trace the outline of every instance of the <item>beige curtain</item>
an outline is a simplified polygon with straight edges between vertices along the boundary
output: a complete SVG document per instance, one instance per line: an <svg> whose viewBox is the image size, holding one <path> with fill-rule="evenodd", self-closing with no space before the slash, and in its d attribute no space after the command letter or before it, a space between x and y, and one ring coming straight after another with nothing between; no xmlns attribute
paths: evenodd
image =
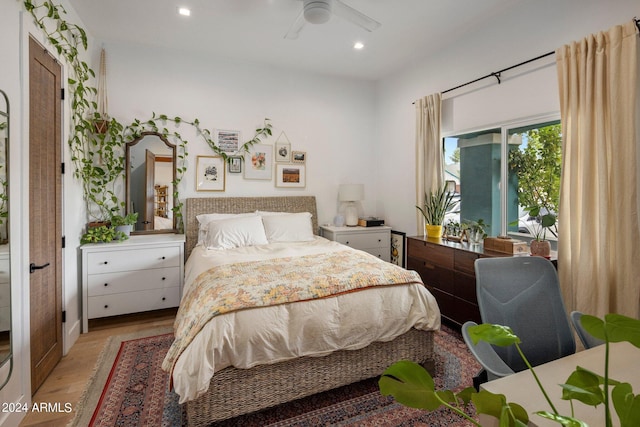
<svg viewBox="0 0 640 427"><path fill-rule="evenodd" d="M558 267L566 308L600 316L614 312L638 318L640 314L640 236L638 214L636 111L637 65L637 36L635 24L631 22L562 47L556 50L563 138L563 162L559 219Z"/></svg>
<svg viewBox="0 0 640 427"><path fill-rule="evenodd" d="M415 102L416 112L416 206L424 205L425 194L435 190L444 185L443 164L443 144L441 138L441 94L437 93L421 98ZM417 234L424 235L424 218L416 208L418 223Z"/></svg>

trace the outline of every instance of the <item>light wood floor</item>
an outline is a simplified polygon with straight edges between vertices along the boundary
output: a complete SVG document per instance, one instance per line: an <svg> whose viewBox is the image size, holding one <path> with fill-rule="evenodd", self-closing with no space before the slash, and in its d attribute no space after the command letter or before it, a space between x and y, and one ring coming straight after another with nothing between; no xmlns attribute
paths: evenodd
<svg viewBox="0 0 640 427"><path fill-rule="evenodd" d="M63 358L33 397L33 402L60 403L63 409L66 403L73 404L73 412L67 413L63 411L50 413L44 412L38 413L30 412L23 420L19 426L31 426L64 427L74 416L76 405L90 378L98 357L110 336L131 333L162 326L171 326L175 318L176 309L171 309L146 314L123 316L108 319L91 321L88 333L82 334L67 354Z"/></svg>

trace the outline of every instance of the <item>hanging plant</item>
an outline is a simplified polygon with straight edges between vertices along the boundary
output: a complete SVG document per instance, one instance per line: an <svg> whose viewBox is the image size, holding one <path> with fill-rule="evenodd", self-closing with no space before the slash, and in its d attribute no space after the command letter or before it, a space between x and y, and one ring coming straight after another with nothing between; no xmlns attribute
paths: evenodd
<svg viewBox="0 0 640 427"><path fill-rule="evenodd" d="M27 12L32 15L35 25L41 29L46 39L69 64L68 88L71 95L71 121L69 143L74 177L81 181L89 219L106 220L124 210L125 203L116 192L116 186L124 177L124 151L125 143L139 136L142 132L153 131L176 143L177 151L176 177L173 182L174 198L180 201L178 187L186 171L187 141L177 131L169 129L165 126L170 123L176 128L181 124L192 125L209 146L227 162L231 156L216 146L208 129L202 128L198 119L190 121L177 117L153 113L151 118L144 121L137 119L127 126L107 116L106 80L102 83L98 82L98 90L89 83L96 77L95 72L80 58L79 53L87 50L87 35L82 28L65 20L66 11L63 6L47 0L37 3L31 0L23 0ZM265 118L263 127L257 129L254 137L242 145L234 155L242 154L264 138L272 135L270 119ZM178 229L183 230L182 202L178 202L172 209L178 220ZM106 62L103 51L101 55L101 77L106 76Z"/></svg>

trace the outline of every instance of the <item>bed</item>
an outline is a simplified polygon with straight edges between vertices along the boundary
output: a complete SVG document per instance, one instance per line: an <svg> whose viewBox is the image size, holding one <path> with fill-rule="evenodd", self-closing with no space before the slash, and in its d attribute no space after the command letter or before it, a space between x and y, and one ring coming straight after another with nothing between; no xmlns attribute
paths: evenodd
<svg viewBox="0 0 640 427"><path fill-rule="evenodd" d="M317 300L286 303L268 307L257 307L221 314L205 323L194 335L183 332L179 325L190 324L194 321L176 321L176 341L169 353L176 347L171 364L173 384L187 410L189 426L205 426L217 421L248 413L376 376L396 360L409 359L430 366L433 355L433 331L439 329L440 316L435 300L421 284L396 286L381 286L374 290L366 289ZM256 252L262 253L267 247L276 252L264 263L280 263L277 268L303 271L288 255L296 253L295 262L306 262L318 253L333 262L346 259L356 259L356 251L316 236L308 242L287 244L273 243L255 248L240 248L227 251L206 251L197 242L202 239L196 216L209 213L236 214L264 211L275 216L275 212L300 213L290 216L296 218L306 212L310 213L311 228L316 235L318 228L315 196L288 197L192 198L185 201L186 267L185 289L198 289L197 281L205 270L201 258L211 257L217 264L211 271L233 278L238 277L235 268L245 268ZM353 301L385 300L391 288L411 289L400 304L411 306L408 320L387 321L364 333L362 339L336 332L335 343L326 344L316 337L323 337L331 321L315 323L322 330L312 339L299 338L307 343L295 343L296 356L280 354L282 345L278 344L264 350L254 344L274 321L274 330L291 329L289 338L285 338L286 346L291 347L290 338L299 337L300 329L311 330L301 318L300 312L332 312L321 304L357 304ZM230 341L235 350L210 350L216 340ZM179 314L192 304L184 296L177 319L188 316ZM372 333L381 335L379 340L364 343ZM192 340L182 346L178 345L186 335L193 335ZM233 324L233 333L221 332L229 324ZM227 261L241 253L238 263ZM416 323L415 327L406 327L405 322ZM402 272L394 266L393 274ZM318 303L316 309L305 308ZM212 338L218 332L223 338ZM250 327L241 327L248 322L252 322ZM279 322L290 322L281 327Z"/></svg>

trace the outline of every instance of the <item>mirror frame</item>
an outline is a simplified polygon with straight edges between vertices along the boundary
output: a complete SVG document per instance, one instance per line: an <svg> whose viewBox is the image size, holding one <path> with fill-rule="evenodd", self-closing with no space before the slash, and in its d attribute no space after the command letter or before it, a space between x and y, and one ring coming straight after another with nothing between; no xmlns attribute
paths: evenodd
<svg viewBox="0 0 640 427"><path fill-rule="evenodd" d="M10 381L13 369L13 343L11 293L11 278L10 265L11 255L10 247L11 241L9 238L10 233L9 224L9 216L7 215L6 220L7 236L9 248L9 305L9 345L8 354L0 362L0 371L7 371L6 378L0 380L0 390ZM5 159L6 163L5 170L7 182L6 194L7 196L7 211L8 213L10 203L9 196L9 188L8 184L9 180L9 163L10 123L10 108L8 96L3 90L0 90L0 94L4 100L6 107L6 111L0 110L0 115L5 116L7 125L6 128L5 155ZM9 363L8 370L4 367Z"/></svg>
<svg viewBox="0 0 640 427"><path fill-rule="evenodd" d="M148 136L156 136L172 151L173 167L172 194L173 198L173 206L177 206L177 200L175 196L176 192L175 186L176 176L176 172L177 150L176 145L168 141L165 136L157 132L145 131L133 140L125 144L125 192L126 196L125 215L130 213L129 211L131 202L130 179L130 154L131 148ZM132 230L131 235L142 234L162 234L177 233L177 219L174 212L173 219L173 229L149 230Z"/></svg>

